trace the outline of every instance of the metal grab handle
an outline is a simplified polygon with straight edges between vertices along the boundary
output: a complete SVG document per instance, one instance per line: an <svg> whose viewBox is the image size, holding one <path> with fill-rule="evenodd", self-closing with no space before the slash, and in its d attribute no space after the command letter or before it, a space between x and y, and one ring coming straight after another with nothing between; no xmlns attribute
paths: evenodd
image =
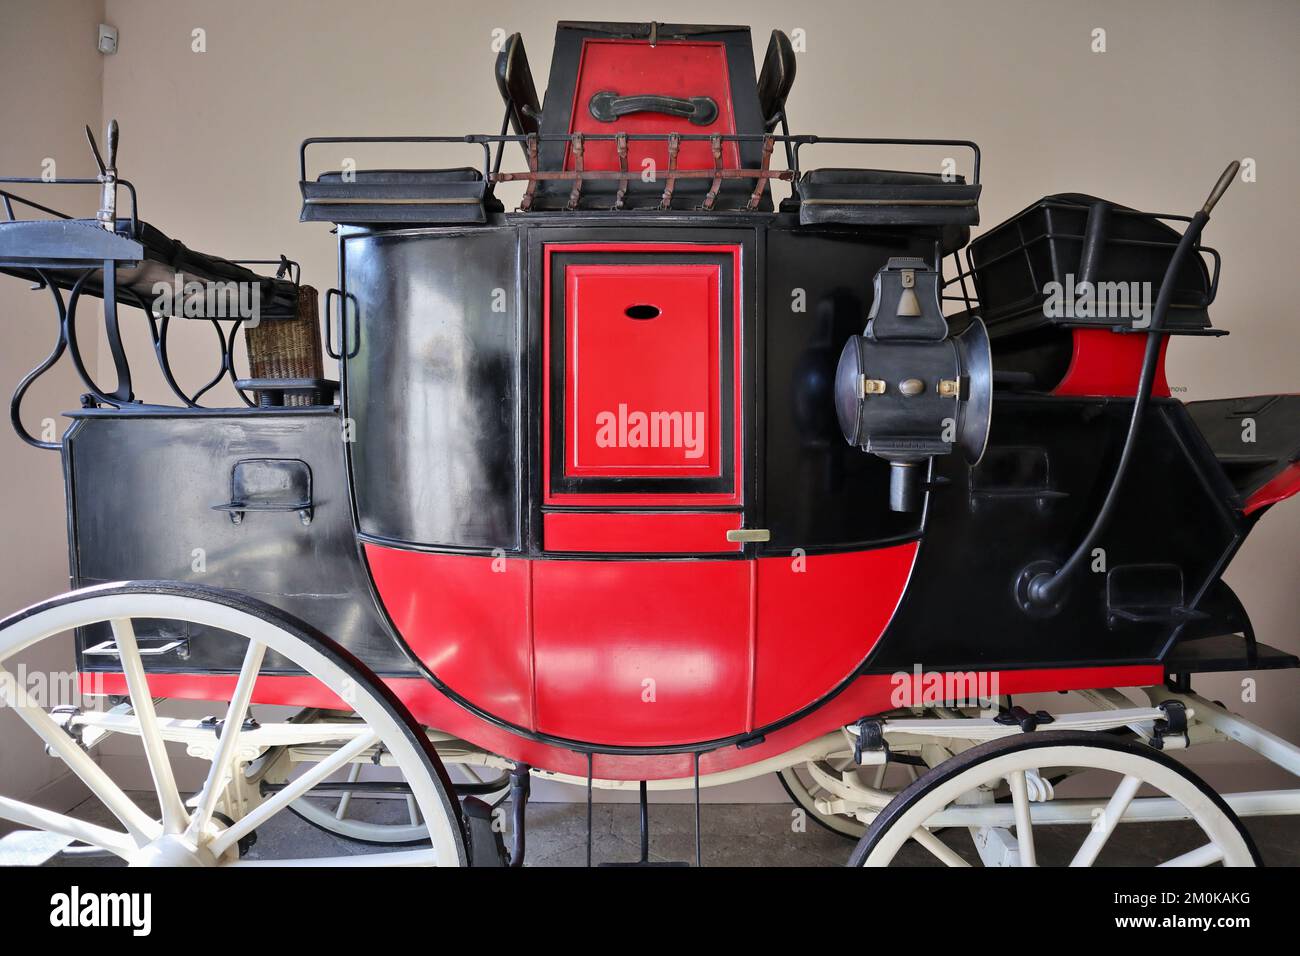
<svg viewBox="0 0 1300 956"><path fill-rule="evenodd" d="M348 300L355 297L336 288L331 288L326 291L325 302L325 351L329 357L338 360L355 358L359 347L359 333L356 337L357 348L349 349L348 320ZM332 303L335 296L340 300L339 317L339 341L337 349L334 343L334 328Z"/></svg>
<svg viewBox="0 0 1300 956"><path fill-rule="evenodd" d="M244 459L234 463L231 470L231 499L227 502L211 506L213 510L227 512L233 524L241 524L246 512L296 512L304 525L310 525L314 514L311 467L302 459Z"/></svg>
<svg viewBox="0 0 1300 956"><path fill-rule="evenodd" d="M611 91L602 91L593 95L589 103L589 111L594 118L601 122L614 122L621 116L642 112L655 112L687 118L694 125L708 125L718 117L718 106L712 98L705 96L682 98L653 94L645 94L621 96Z"/></svg>

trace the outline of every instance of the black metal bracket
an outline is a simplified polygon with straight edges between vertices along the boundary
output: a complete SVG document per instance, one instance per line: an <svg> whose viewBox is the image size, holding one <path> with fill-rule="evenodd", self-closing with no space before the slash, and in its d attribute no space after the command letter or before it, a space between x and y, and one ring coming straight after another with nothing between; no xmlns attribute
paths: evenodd
<svg viewBox="0 0 1300 956"><path fill-rule="evenodd" d="M884 752L888 761L889 753L888 745L884 732L884 721L878 718L862 718L856 724L856 737L853 750L854 762L860 765L862 761L862 755L866 752Z"/></svg>
<svg viewBox="0 0 1300 956"><path fill-rule="evenodd" d="M203 718L200 722L200 726L213 730L217 739L219 740L226 722L225 718L219 718L211 715ZM257 730L261 725L256 719L250 716L245 718L240 728L241 732Z"/></svg>
<svg viewBox="0 0 1300 956"><path fill-rule="evenodd" d="M1022 732L1033 732L1041 725L1053 723L1055 718L1046 711L1040 710L1032 713L1018 704L1008 709L1004 709L993 719L996 723L1006 726L1018 726Z"/></svg>
<svg viewBox="0 0 1300 956"><path fill-rule="evenodd" d="M1188 729L1188 723L1186 707L1183 702L1175 700L1169 700L1158 705L1158 709L1165 713L1165 718L1154 721L1151 743L1156 750L1164 750L1164 740L1170 736L1186 736Z"/></svg>

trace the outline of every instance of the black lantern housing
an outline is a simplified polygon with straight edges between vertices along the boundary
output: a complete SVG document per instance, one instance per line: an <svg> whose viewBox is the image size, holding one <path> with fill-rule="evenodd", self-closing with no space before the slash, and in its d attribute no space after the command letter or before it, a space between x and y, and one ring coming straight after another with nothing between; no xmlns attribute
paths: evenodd
<svg viewBox="0 0 1300 956"><path fill-rule="evenodd" d="M978 317L959 335L953 335L940 307L940 276L924 259L892 257L874 278L875 296L864 333L850 338L840 356L835 382L836 411L846 441L891 463L890 508L896 511L914 511L920 507L924 463L934 456L959 451L970 465L980 460L987 442L992 396L991 354L987 332Z"/></svg>

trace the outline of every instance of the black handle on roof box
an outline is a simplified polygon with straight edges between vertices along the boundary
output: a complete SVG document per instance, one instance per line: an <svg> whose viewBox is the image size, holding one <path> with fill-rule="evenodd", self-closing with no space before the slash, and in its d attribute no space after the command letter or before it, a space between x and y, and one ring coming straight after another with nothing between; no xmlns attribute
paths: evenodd
<svg viewBox="0 0 1300 956"><path fill-rule="evenodd" d="M713 122L718 114L717 104L712 98L705 96L682 98L653 94L645 94L621 96L611 91L602 91L593 95L589 103L589 110L592 116L602 122L614 122L621 116L642 112L655 112L687 118L694 125L707 125Z"/></svg>

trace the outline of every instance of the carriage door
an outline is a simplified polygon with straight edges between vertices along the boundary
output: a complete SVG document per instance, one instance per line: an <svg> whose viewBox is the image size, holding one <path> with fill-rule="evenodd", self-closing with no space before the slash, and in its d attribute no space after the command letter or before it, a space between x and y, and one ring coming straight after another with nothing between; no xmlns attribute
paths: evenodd
<svg viewBox="0 0 1300 956"><path fill-rule="evenodd" d="M535 561L532 580L537 727L556 736L629 745L666 745L744 733L750 722L748 696L751 679L751 567L739 558L742 518L739 383L739 247L631 243L546 246L542 548L552 560Z"/></svg>
<svg viewBox="0 0 1300 956"><path fill-rule="evenodd" d="M741 527L741 475L739 381L738 247L726 246L611 244L547 246L546 452L543 534L546 551L640 554L737 552L741 546L726 534Z"/></svg>

